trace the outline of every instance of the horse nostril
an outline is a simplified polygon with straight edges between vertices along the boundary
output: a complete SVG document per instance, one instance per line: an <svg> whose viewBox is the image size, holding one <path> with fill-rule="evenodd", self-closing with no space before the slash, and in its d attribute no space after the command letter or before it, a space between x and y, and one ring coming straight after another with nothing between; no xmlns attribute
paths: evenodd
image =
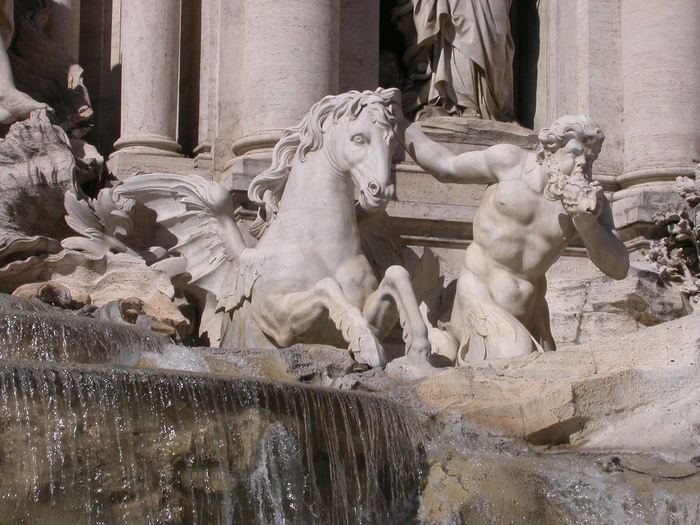
<svg viewBox="0 0 700 525"><path fill-rule="evenodd" d="M377 183L373 181L370 181L367 186L368 191L372 196L376 196L377 195L379 191L379 187Z"/></svg>

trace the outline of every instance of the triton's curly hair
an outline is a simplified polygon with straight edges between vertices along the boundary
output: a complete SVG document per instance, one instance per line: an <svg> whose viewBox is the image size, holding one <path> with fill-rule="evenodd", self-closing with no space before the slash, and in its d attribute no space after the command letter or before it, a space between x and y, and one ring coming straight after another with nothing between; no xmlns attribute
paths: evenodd
<svg viewBox="0 0 700 525"><path fill-rule="evenodd" d="M567 115L558 119L548 128L543 128L540 132L538 137L539 143L536 150L537 160L541 165L544 161L546 156L546 152L553 153L562 147L570 140L574 138L592 150L597 158L601 150L605 135L599 125L586 116L582 115L573 116Z"/></svg>

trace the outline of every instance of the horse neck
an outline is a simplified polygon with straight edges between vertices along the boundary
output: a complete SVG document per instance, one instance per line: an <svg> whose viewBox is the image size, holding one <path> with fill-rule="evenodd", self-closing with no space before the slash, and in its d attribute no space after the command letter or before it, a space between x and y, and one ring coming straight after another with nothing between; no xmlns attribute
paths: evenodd
<svg viewBox="0 0 700 525"><path fill-rule="evenodd" d="M275 226L274 237L304 237L312 239L323 239L323 244L329 247L335 244L339 255L358 252L360 240L353 197L354 186L349 177L336 170L320 150L308 155L303 163L295 157L281 200Z"/></svg>
<svg viewBox="0 0 700 525"><path fill-rule="evenodd" d="M349 177L345 175L332 165L322 149L309 154L303 163L295 157L280 204L279 215L300 215L315 216L317 211L326 216L326 221L316 225L322 229L337 221L345 223L356 223L356 221L347 221L347 215L354 215L353 184ZM317 222L317 217L312 220Z"/></svg>

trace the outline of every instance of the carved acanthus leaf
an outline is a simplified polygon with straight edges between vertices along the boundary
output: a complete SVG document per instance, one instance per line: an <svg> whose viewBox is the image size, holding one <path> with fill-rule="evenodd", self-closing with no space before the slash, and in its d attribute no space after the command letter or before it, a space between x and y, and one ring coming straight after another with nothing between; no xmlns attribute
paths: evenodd
<svg viewBox="0 0 700 525"><path fill-rule="evenodd" d="M700 226L698 219L698 204L700 204L700 165L697 166L694 177L677 177L676 182L676 188L680 195L685 201L683 208L673 212L661 213L653 217L657 225L666 227L666 235L658 241L652 241L646 257L655 267L664 279L681 283L681 292L688 297L697 301L700 296Z"/></svg>
<svg viewBox="0 0 700 525"><path fill-rule="evenodd" d="M99 192L97 199L80 198L72 191L65 192L64 205L68 214L65 218L68 225L83 237L71 237L63 240L61 244L64 248L94 255L99 257L109 253L128 253L136 255L134 251L130 249L122 242L132 229L133 224L127 212L117 205L112 198L109 189L104 189Z"/></svg>

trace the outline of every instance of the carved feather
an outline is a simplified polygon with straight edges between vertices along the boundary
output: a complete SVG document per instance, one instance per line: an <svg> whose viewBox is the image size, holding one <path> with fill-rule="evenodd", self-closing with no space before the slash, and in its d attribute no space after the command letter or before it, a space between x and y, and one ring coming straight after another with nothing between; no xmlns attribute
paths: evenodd
<svg viewBox="0 0 700 525"><path fill-rule="evenodd" d="M245 297L249 297L257 274L248 270L255 257L252 249L247 248L234 218L234 208L228 192L223 186L195 175L185 176L169 174L149 174L129 178L124 184L115 188L114 192L123 197L134 199L156 212L157 222L175 236L179 242L170 250L183 256L187 262L187 271L190 275L192 284L215 295L218 309L230 310L237 307Z"/></svg>

